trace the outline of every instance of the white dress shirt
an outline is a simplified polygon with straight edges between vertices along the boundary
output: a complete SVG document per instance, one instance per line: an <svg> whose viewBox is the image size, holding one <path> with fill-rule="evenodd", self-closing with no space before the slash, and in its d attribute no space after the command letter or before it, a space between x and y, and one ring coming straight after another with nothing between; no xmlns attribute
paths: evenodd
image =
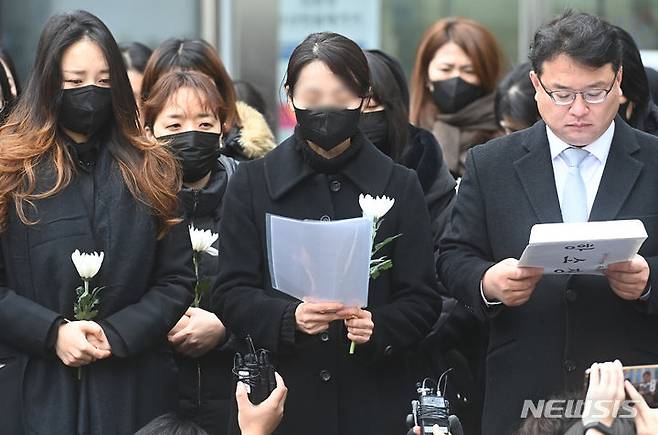
<svg viewBox="0 0 658 435"><path fill-rule="evenodd" d="M587 200L587 206L588 216L591 211L600 183L610 149L615 129L614 119L608 129L596 140L590 144L582 148L590 153L582 162L580 166L580 172L586 188ZM547 125L546 128L549 144L556 187L560 205L563 206L563 196L568 173L568 166L562 153L566 149L572 147L557 136Z"/></svg>

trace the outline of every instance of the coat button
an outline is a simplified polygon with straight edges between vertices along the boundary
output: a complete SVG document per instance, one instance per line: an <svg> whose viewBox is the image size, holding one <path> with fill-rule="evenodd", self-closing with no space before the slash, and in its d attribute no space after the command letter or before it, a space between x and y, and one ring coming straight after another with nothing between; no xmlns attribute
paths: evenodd
<svg viewBox="0 0 658 435"><path fill-rule="evenodd" d="M390 356L393 352L393 347L389 345L390 346L386 346L384 353L386 356Z"/></svg>
<svg viewBox="0 0 658 435"><path fill-rule="evenodd" d="M572 289L567 289L566 294L566 300L569 302L574 302L578 299L578 295L576 291Z"/></svg>
<svg viewBox="0 0 658 435"><path fill-rule="evenodd" d="M321 381L328 382L331 378L331 373L327 370L323 370L321 371L320 372L320 378L323 380Z"/></svg>
<svg viewBox="0 0 658 435"><path fill-rule="evenodd" d="M571 373L575 371L576 369L576 363L572 360L565 360L564 363L564 369L569 373Z"/></svg>
<svg viewBox="0 0 658 435"><path fill-rule="evenodd" d="M333 192L339 192L341 189L341 185L340 181L335 180L330 183L330 190Z"/></svg>
<svg viewBox="0 0 658 435"><path fill-rule="evenodd" d="M322 342L328 342L330 338L328 333L327 332L323 332L322 334L321 332L320 338Z"/></svg>
<svg viewBox="0 0 658 435"><path fill-rule="evenodd" d="M332 221L331 220L331 218L327 215L323 215L320 219L321 221L326 222Z"/></svg>

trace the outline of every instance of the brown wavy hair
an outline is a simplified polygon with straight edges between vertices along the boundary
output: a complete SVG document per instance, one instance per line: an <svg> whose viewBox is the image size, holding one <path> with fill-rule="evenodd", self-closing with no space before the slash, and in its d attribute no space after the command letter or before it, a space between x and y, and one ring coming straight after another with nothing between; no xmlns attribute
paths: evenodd
<svg viewBox="0 0 658 435"><path fill-rule="evenodd" d="M480 80L480 85L487 95L494 91L501 75L504 61L503 52L493 34L478 22L468 18L454 17L440 20L427 29L418 47L411 80L410 122L418 125L425 113L429 111L436 113L437 109L433 102L429 88L428 67L438 49L449 42L453 42L457 45L467 54L473 65L474 72Z"/></svg>
<svg viewBox="0 0 658 435"><path fill-rule="evenodd" d="M177 70L182 71L198 71L210 77L214 82L224 102L225 108L225 117L223 118L222 131L226 134L235 126L241 126L236 104L237 99L234 84L217 53L212 46L202 39L170 39L163 42L152 54L146 66L142 83L142 101L147 100L155 84L161 76L168 72Z"/></svg>
<svg viewBox="0 0 658 435"><path fill-rule="evenodd" d="M181 177L176 160L167 150L144 137L139 123L137 109L120 51L111 33L101 20L85 10L52 16L46 24L39 41L32 75L25 90L0 131L0 232L7 229L9 207L12 202L21 221L28 226L37 223L28 219L25 212L26 205L36 208L35 202L58 194L70 183L75 172L75 166L66 146L64 135L58 127L58 115L62 92L61 58L66 49L76 42L86 38L96 43L103 52L109 66L114 118L113 139L106 144L121 173L126 186L135 199L147 205L158 220L160 239L174 225L179 223L177 192L180 187ZM44 191L37 191L38 166L52 166L56 181Z"/></svg>

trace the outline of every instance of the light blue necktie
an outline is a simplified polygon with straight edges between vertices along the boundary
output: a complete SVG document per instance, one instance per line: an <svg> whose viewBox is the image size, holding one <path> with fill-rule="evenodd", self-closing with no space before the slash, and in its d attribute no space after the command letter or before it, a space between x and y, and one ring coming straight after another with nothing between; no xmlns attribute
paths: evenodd
<svg viewBox="0 0 658 435"><path fill-rule="evenodd" d="M580 171L580 167L585 158L589 155L589 152L583 149L571 147L566 149L562 153L562 158L568 166L568 173L564 187L562 199L562 214L564 222L585 222L588 220L587 199L586 187Z"/></svg>

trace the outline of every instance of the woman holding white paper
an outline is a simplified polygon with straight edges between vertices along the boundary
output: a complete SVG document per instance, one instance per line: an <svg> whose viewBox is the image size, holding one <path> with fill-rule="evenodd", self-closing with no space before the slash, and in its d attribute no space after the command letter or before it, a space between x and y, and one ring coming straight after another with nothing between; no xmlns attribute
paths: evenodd
<svg viewBox="0 0 658 435"><path fill-rule="evenodd" d="M275 368L285 378L290 392L283 421L275 434L314 433L324 435L355 433L400 434L406 430L404 423L417 381L409 370L410 351L426 334L435 321L441 308L433 265L432 240L428 214L419 180L414 172L396 164L378 150L357 128L361 113L366 106L370 88L368 63L362 51L353 41L335 33L317 33L308 36L293 52L288 65L286 85L290 109L294 110L298 124L294 134L264 158L240 165L226 193L219 249L224 255L214 302L216 312L229 329L240 335L250 335L257 346L270 350ZM291 218L327 221L359 217L362 213L359 203L360 193L388 196L396 201L377 231L376 244L398 233L402 235L378 253L391 259L394 266L370 282L368 306L364 308L346 306L339 302L302 302L272 288L268 265L266 218L267 213ZM348 353L352 341L357 344L355 354Z"/></svg>

